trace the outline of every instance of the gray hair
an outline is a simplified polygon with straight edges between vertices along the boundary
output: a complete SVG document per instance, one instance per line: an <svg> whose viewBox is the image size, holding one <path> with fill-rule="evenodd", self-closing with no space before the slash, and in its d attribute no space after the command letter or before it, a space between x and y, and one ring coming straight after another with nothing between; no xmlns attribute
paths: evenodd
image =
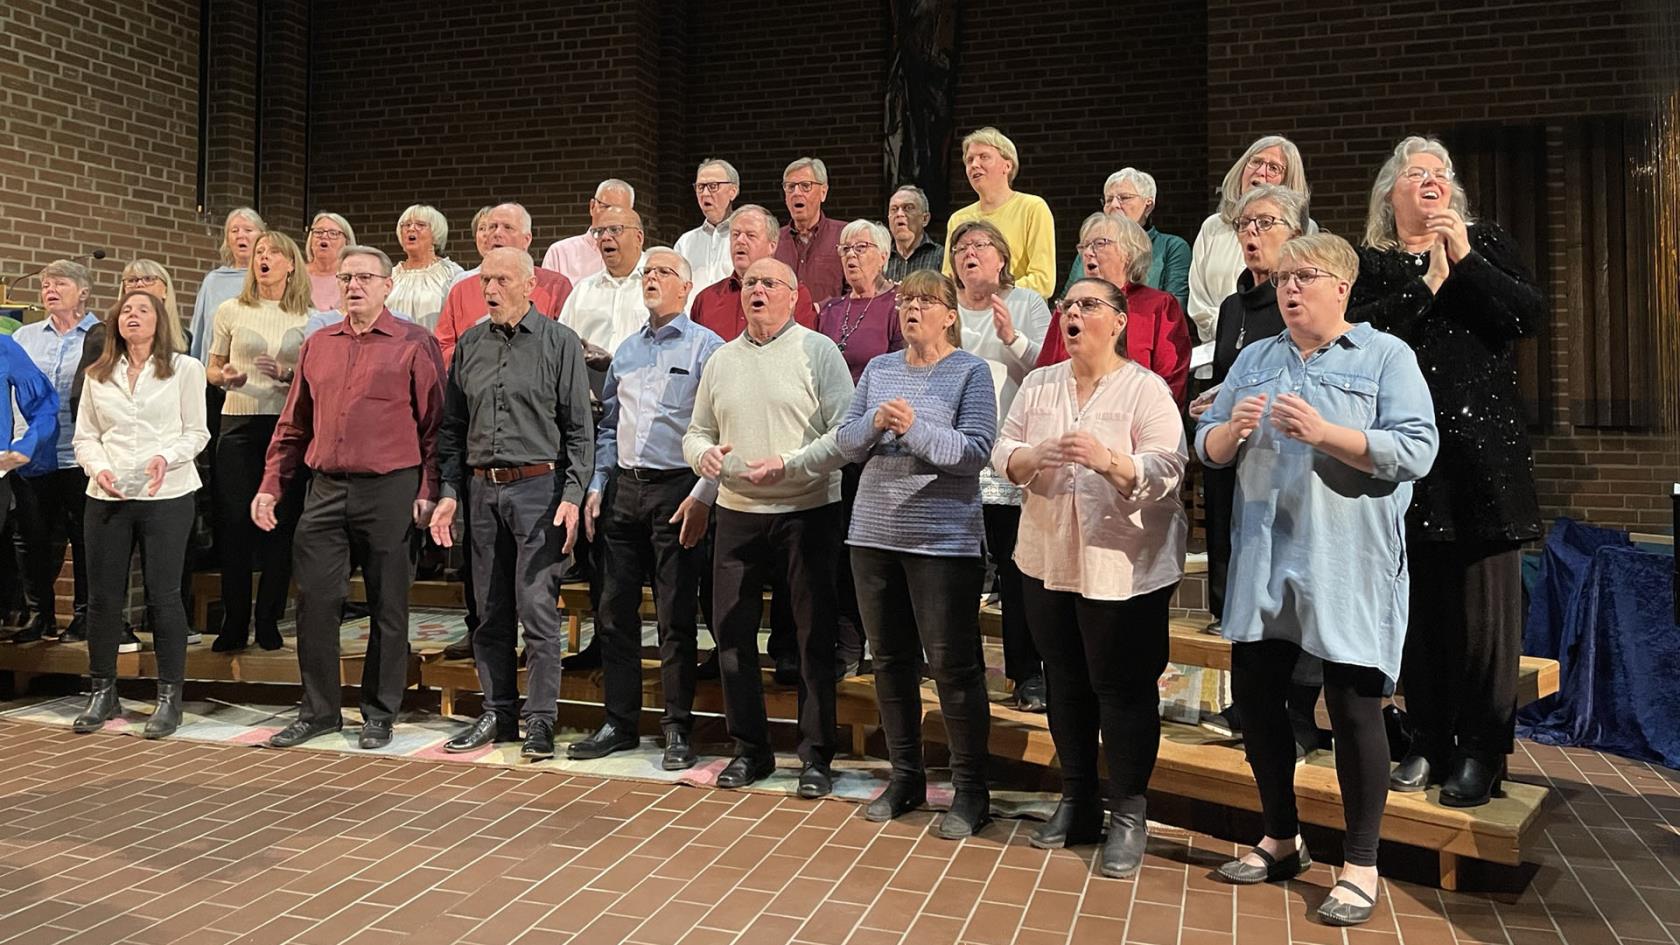
<svg viewBox="0 0 1680 945"><path fill-rule="evenodd" d="M644 261L649 260L656 254L670 256L676 261L672 268L676 269L683 281L692 283L692 269L687 259L671 247L661 246L656 246L644 251Z"/></svg>
<svg viewBox="0 0 1680 945"><path fill-rule="evenodd" d="M1152 200L1156 197L1157 187L1155 179L1149 174L1132 167L1126 167L1109 175L1103 186L1103 196L1106 201L1107 191L1112 185L1130 182L1139 196Z"/></svg>
<svg viewBox="0 0 1680 945"><path fill-rule="evenodd" d="M754 204L746 204L735 209L727 219L726 223L733 232L734 222L745 214L752 213L760 216L766 228L767 238L772 244L776 244L779 240L780 223L774 214L763 206Z"/></svg>
<svg viewBox="0 0 1680 945"><path fill-rule="evenodd" d="M340 252L340 263L353 256L363 256L375 259L379 265L381 275L388 278L392 275L393 267L392 261L386 253L376 247L357 245L350 245Z"/></svg>
<svg viewBox="0 0 1680 945"><path fill-rule="evenodd" d="M173 281L166 267L154 260L146 258L137 258L124 265L120 278L126 279L132 276L147 276L160 279L165 291L161 297L164 307L164 316L178 328L180 320Z"/></svg>
<svg viewBox="0 0 1680 945"><path fill-rule="evenodd" d="M220 257L224 265L232 266L236 261L232 249L228 244L227 232L235 220L242 218L251 223L257 230L259 234L268 228L265 222L255 209L248 207L239 207L230 211L225 217L223 227L224 237L219 251Z"/></svg>
<svg viewBox="0 0 1680 945"><path fill-rule="evenodd" d="M696 175L709 167L718 167L724 172L727 182L739 188L740 180L738 172L734 166L729 162L720 158L706 158L697 166Z"/></svg>
<svg viewBox="0 0 1680 945"><path fill-rule="evenodd" d="M620 189L626 192L629 198L629 207L633 208L635 204L635 191L633 186L621 179L611 178L602 181L595 190L594 195L598 200L602 193L609 190Z"/></svg>
<svg viewBox="0 0 1680 945"><path fill-rule="evenodd" d="M1401 173L1415 154L1424 153L1438 157L1449 172L1453 170L1453 162L1447 149L1437 139L1418 136L1409 136L1400 141L1377 175L1371 194L1363 242L1369 248L1388 251L1400 248L1394 212L1391 199ZM1467 197L1459 183L1455 179L1449 198L1449 207L1459 213L1467 224L1472 222Z"/></svg>
<svg viewBox="0 0 1680 945"><path fill-rule="evenodd" d="M821 159L806 156L798 158L787 166L782 176L784 181L791 174L802 169L809 169L817 183L825 185L829 182L826 166Z"/></svg>
<svg viewBox="0 0 1680 945"><path fill-rule="evenodd" d="M59 259L51 262L40 270L39 277L43 281L49 278L68 279L72 281L84 292L91 291L92 285L89 270L81 264L69 259Z"/></svg>
<svg viewBox="0 0 1680 945"><path fill-rule="evenodd" d="M396 234L400 244L403 224L411 219L415 219L426 224L433 235L434 250L441 255L445 247L449 230L446 217L433 206L415 203L403 211L399 218L396 229Z"/></svg>
<svg viewBox="0 0 1680 945"><path fill-rule="evenodd" d="M1092 231L1109 225L1114 228L1116 240L1122 252L1126 253L1128 258L1126 278L1129 283L1140 284L1145 282L1153 257L1152 245L1142 227L1125 215L1117 213L1109 214L1098 212L1090 215L1082 222L1079 234L1082 243Z"/></svg>
<svg viewBox="0 0 1680 945"><path fill-rule="evenodd" d="M890 232L881 224L865 219L856 219L845 226L840 235L840 242L847 245L855 236L864 235L883 253L889 252L893 244Z"/></svg>
<svg viewBox="0 0 1680 945"><path fill-rule="evenodd" d="M521 226L521 232L527 235L532 233L532 221L529 212L518 202L509 201L490 207L490 212L506 207L514 210Z"/></svg>
<svg viewBox="0 0 1680 945"><path fill-rule="evenodd" d="M355 245L357 241L353 229L345 218L337 213L326 211L319 211L311 218L309 229L313 230L318 222L322 219L326 219L341 229L345 236L346 246ZM313 241L306 232L306 238L304 242L306 262L313 259Z"/></svg>
<svg viewBox="0 0 1680 945"><path fill-rule="evenodd" d="M1274 147L1280 148L1285 155L1286 167L1282 185L1304 194L1307 190L1307 182L1299 150L1295 144L1283 136L1269 135L1259 138L1250 145L1227 173L1221 183L1219 215L1229 224L1235 221L1234 209L1237 200L1241 195L1241 183L1244 171L1249 161L1261 151Z"/></svg>
<svg viewBox="0 0 1680 945"><path fill-rule="evenodd" d="M1233 209L1234 219L1240 219L1250 205L1262 201L1270 201L1278 207L1284 220L1297 235L1305 233L1308 216L1308 196L1280 185L1266 184L1251 189L1240 197Z"/></svg>
<svg viewBox="0 0 1680 945"><path fill-rule="evenodd" d="M500 247L492 249L485 254L484 261L488 261L490 257L499 253L507 253L516 263L516 268L522 279L534 277L535 265L529 253L514 247Z"/></svg>
<svg viewBox="0 0 1680 945"><path fill-rule="evenodd" d="M925 191L918 186L911 184L907 184L897 187L890 196L894 197L901 193L908 193L913 196L920 212L924 214L930 214L930 205ZM891 201L889 196L889 209Z"/></svg>

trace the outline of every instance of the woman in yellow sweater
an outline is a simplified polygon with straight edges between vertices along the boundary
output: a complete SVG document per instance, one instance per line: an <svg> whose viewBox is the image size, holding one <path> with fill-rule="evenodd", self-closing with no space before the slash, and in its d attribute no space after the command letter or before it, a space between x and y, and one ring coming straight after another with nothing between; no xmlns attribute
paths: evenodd
<svg viewBox="0 0 1680 945"><path fill-rule="evenodd" d="M1056 286L1056 255L1053 216L1046 202L1038 196L1014 191L1011 186L1019 170L1018 152L1013 142L995 128L984 127L969 134L963 141L964 172L980 200L953 213L949 219L947 233L954 233L961 224L973 220L985 220L999 229L1008 241L1012 259L1011 271L1016 285L1031 290L1044 298L1053 298ZM951 275L949 246L947 242L944 274Z"/></svg>

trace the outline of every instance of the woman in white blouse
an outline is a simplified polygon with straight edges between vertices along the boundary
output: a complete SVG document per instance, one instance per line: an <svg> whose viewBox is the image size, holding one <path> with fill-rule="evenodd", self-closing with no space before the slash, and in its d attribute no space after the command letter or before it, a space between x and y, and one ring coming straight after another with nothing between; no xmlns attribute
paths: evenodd
<svg viewBox="0 0 1680 945"><path fill-rule="evenodd" d="M1024 381L999 434L991 462L1026 492L1015 559L1021 570L1029 629L1043 659L1049 686L1049 724L1063 773L1062 799L1052 818L1029 838L1042 849L1095 841L1102 830L1104 803L1098 797L1098 736L1100 731L1108 772L1106 807L1112 814L1099 865L1104 876L1127 877L1140 868L1146 844L1146 789L1155 763L1160 733L1157 684L1168 658L1168 605L1182 573L1188 521L1178 494L1187 456L1182 422L1170 389L1158 375L1125 357L1126 298L1118 287L1100 278L1086 278L1071 286L1061 308L1061 330L1071 360L1034 371Z"/></svg>
<svg viewBox="0 0 1680 945"><path fill-rule="evenodd" d="M158 661L157 706L143 732L148 739L173 734L180 722L188 627L181 591L181 574L194 516L194 494L201 484L194 460L210 439L205 417L205 368L186 352L178 321L164 316L164 302L149 291L127 291L107 323L111 327L101 355L88 369L73 441L77 462L90 479L84 529L89 585L89 659L92 694L86 710L74 722L75 732L96 732L119 708L115 685L117 654L125 636L132 638L123 618L131 555L137 544L141 550L146 605Z"/></svg>
<svg viewBox="0 0 1680 945"><path fill-rule="evenodd" d="M985 220L971 220L958 225L949 236L949 264L958 293L958 315L962 333L962 348L987 361L997 398L997 417L1007 416L1020 384L1037 362L1050 320L1050 311L1041 295L1014 284L1012 251L1002 231ZM1014 563L1014 546L1020 518L1021 490L988 468L982 472L980 483L987 555L997 572L1006 677L1013 683L1017 709L1045 712L1045 684L1041 660L1026 625L1019 572Z"/></svg>
<svg viewBox="0 0 1680 945"><path fill-rule="evenodd" d="M406 257L393 268L393 288L385 304L394 311L405 314L431 331L435 331L437 320L447 293L463 270L461 266L441 255L446 245L449 229L443 213L428 205L415 204L407 208L399 218L395 232Z"/></svg>

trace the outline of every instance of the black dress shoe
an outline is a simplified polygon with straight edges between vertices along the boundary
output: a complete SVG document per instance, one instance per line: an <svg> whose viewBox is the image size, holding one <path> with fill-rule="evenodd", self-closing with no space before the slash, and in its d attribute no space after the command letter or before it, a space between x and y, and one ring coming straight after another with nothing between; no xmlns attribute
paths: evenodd
<svg viewBox="0 0 1680 945"><path fill-rule="evenodd" d="M362 725L359 741L359 747L364 750L374 750L387 746L392 739L392 723L388 721L369 720Z"/></svg>
<svg viewBox="0 0 1680 945"><path fill-rule="evenodd" d="M1262 861L1262 865L1248 864L1240 857L1222 864L1217 870L1218 875L1229 882L1240 885L1248 885L1292 879L1307 871L1313 863L1304 845L1298 845L1296 849L1281 859L1274 857L1259 846L1253 847L1251 851Z"/></svg>
<svg viewBox="0 0 1680 945"><path fill-rule="evenodd" d="M159 682L157 686L157 697L156 706L143 731L143 736L148 739L156 739L169 736L177 730L182 720L181 696L181 684Z"/></svg>
<svg viewBox="0 0 1680 945"><path fill-rule="evenodd" d="M717 787L729 789L741 788L766 778L775 772L775 760L773 755L758 757L747 755L736 755L717 776Z"/></svg>
<svg viewBox="0 0 1680 945"><path fill-rule="evenodd" d="M474 751L494 742L510 742L519 740L519 728L517 720L498 716L494 711L487 711L479 716L473 724L446 743L445 752L462 753Z"/></svg>
<svg viewBox="0 0 1680 945"><path fill-rule="evenodd" d="M1391 774L1389 784L1391 791L1403 793L1415 793L1425 791L1430 785L1441 782L1441 771L1426 756L1414 754L1408 756L1398 764Z"/></svg>
<svg viewBox="0 0 1680 945"><path fill-rule="evenodd" d="M907 814L926 803L926 784L924 780L913 781L890 780L883 791L867 805L864 812L866 819L875 822L885 822Z"/></svg>
<svg viewBox="0 0 1680 945"><path fill-rule="evenodd" d="M833 788L832 772L826 765L806 764L799 777L797 791L800 798L815 799L829 795Z"/></svg>
<svg viewBox="0 0 1680 945"><path fill-rule="evenodd" d="M1041 849L1055 849L1067 846L1094 843L1102 837L1104 810L1094 799L1086 800L1063 796L1049 819L1030 835L1029 844Z"/></svg>
<svg viewBox="0 0 1680 945"><path fill-rule="evenodd" d="M954 797L951 806L936 828L936 834L943 839L960 840L971 836L991 821L989 792L982 790L959 790Z"/></svg>
<svg viewBox="0 0 1680 945"><path fill-rule="evenodd" d="M1047 711L1047 686L1041 674L1019 682L1014 689L1017 710L1035 713L1043 713Z"/></svg>
<svg viewBox="0 0 1680 945"><path fill-rule="evenodd" d="M663 770L672 771L690 769L695 763L696 757L687 732L675 726L665 728L665 747L661 763Z"/></svg>
<svg viewBox="0 0 1680 945"><path fill-rule="evenodd" d="M696 680L715 680L720 677L719 660L718 650L713 649L704 661L699 664L696 670Z"/></svg>
<svg viewBox="0 0 1680 945"><path fill-rule="evenodd" d="M603 665L599 643L593 640L577 653L564 656L561 660L562 671L580 671L598 669Z"/></svg>
<svg viewBox="0 0 1680 945"><path fill-rule="evenodd" d="M545 719L533 718L527 724L527 736L521 748L521 756L527 759L536 760L553 758L555 753L554 742L553 723Z"/></svg>
<svg viewBox="0 0 1680 945"><path fill-rule="evenodd" d="M621 729L610 721L603 724L595 734L568 746L567 753L568 758L574 760L593 760L618 752L639 748L639 738L635 732Z"/></svg>
<svg viewBox="0 0 1680 945"><path fill-rule="evenodd" d="M79 734L86 734L99 731L106 721L121 711L114 678L96 679L91 680L91 690L88 704L84 710L73 722L73 731Z"/></svg>
<svg viewBox="0 0 1680 945"><path fill-rule="evenodd" d="M461 639L447 645L442 652L442 658L448 660L470 660L474 659L473 647L470 636L466 636Z"/></svg>
<svg viewBox="0 0 1680 945"><path fill-rule="evenodd" d="M37 642L47 637L47 630L52 624L51 618L43 617L38 615L10 638L10 642L20 644Z"/></svg>
<svg viewBox="0 0 1680 945"><path fill-rule="evenodd" d="M232 631L227 629L222 629L212 643L212 651L217 652L235 652L243 650L249 645L249 636L247 630Z"/></svg>
<svg viewBox="0 0 1680 945"><path fill-rule="evenodd" d="M773 679L778 685L787 686L796 686L800 681L800 666L797 657L791 656L776 657Z"/></svg>
<svg viewBox="0 0 1680 945"><path fill-rule="evenodd" d="M267 747L284 749L294 747L321 736L341 732L343 725L343 718L336 718L329 721L320 721L312 722L301 720L295 721L267 741Z"/></svg>
<svg viewBox="0 0 1680 945"><path fill-rule="evenodd" d="M1457 808L1470 808L1487 804L1491 798L1505 796L1501 786L1506 772L1504 757L1494 760L1472 755L1464 755L1454 760L1448 775L1442 785L1439 797L1441 805Z"/></svg>
<svg viewBox="0 0 1680 945"><path fill-rule="evenodd" d="M1349 880L1339 880L1334 887L1348 890L1355 894L1357 900L1363 900L1363 903L1342 901L1332 898L1326 898L1317 911L1318 918L1328 925L1345 927L1359 925L1369 920L1373 913L1377 900Z"/></svg>
<svg viewBox="0 0 1680 945"><path fill-rule="evenodd" d="M258 624L255 635L258 644L264 651L275 651L281 649L284 644L283 638L277 626Z"/></svg>
<svg viewBox="0 0 1680 945"><path fill-rule="evenodd" d="M67 643L86 642L87 638L86 619L85 614L76 614L59 636L59 641Z"/></svg>
<svg viewBox="0 0 1680 945"><path fill-rule="evenodd" d="M1109 826L1100 857L1100 871L1103 876L1114 878L1125 878L1136 874L1142 865L1147 843L1146 797L1140 795L1123 799L1120 809L1111 813Z"/></svg>

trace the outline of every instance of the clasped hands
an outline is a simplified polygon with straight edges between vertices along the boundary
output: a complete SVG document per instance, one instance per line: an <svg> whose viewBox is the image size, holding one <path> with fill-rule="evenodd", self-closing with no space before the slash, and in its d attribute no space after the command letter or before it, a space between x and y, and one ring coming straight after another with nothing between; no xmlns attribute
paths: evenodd
<svg viewBox="0 0 1680 945"><path fill-rule="evenodd" d="M1283 393L1272 402L1270 421L1271 426L1285 436L1314 447L1323 443L1327 429L1331 426L1314 407L1297 393ZM1266 411L1267 395L1259 394L1240 399L1232 408L1232 415L1227 424L1239 442L1249 437L1258 426Z"/></svg>
<svg viewBox="0 0 1680 945"><path fill-rule="evenodd" d="M168 468L168 461L163 456L153 456L147 462L145 468L147 479L145 495L149 497L156 496L161 487ZM114 472L105 469L96 476L95 481L99 488L115 499L124 500L131 498L123 493L118 487ZM16 456L21 454L11 453L6 456Z"/></svg>
<svg viewBox="0 0 1680 945"><path fill-rule="evenodd" d="M1034 472L1071 464L1082 466L1100 475L1106 475L1114 465L1113 452L1088 431L1078 430L1044 440L1028 449L1028 465Z"/></svg>

